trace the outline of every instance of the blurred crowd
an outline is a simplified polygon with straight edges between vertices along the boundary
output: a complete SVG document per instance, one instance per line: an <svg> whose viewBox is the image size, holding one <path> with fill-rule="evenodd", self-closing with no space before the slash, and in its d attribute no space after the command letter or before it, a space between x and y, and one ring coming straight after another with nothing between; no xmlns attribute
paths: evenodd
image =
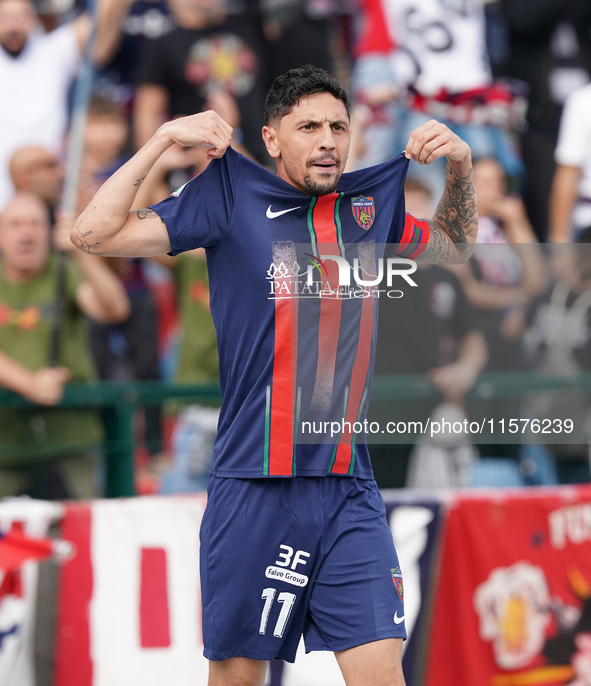
<svg viewBox="0 0 591 686"><path fill-rule="evenodd" d="M416 273L420 288L410 297L383 304L376 362L377 374L425 374L442 394L443 406L419 400L395 411L481 417L494 406L495 416L563 416L567 405L542 395L529 404L517 396L489 401L486 410L465 398L482 372L543 372L572 375L590 369L591 257L582 246L591 241L591 2L583 0L96 0L20 0L0 0L0 386L33 401L31 409L0 406L0 497L20 493L46 498L82 498L100 495L103 426L95 409L56 408L69 381L120 380L216 382L217 356L204 251L150 260L94 257L74 250L68 239L70 227L104 181L138 150L165 120L213 108L234 128L233 147L272 170L261 136L263 98L272 80L287 69L308 63L326 68L349 87L353 100L350 170L386 161L403 150L410 132L432 117L444 122L471 145L480 218L478 246L473 259L460 267L425 266ZM588 446L481 445L467 440L459 445L372 446L380 486L493 485L501 464L517 484L590 481ZM152 405L138 419L136 429L144 445L138 473L147 490L188 491L204 488L217 417L216 409L191 406L173 414ZM95 65L93 92L84 129L82 162L75 208L63 207L64 180L73 102L73 82L85 58ZM206 168L206 149L170 147L138 191L136 209L159 202ZM406 186L407 212L430 219L444 185L444 160L428 166L411 165ZM589 402L583 394L569 398L584 423ZM474 468L485 457L496 461L488 473Z"/></svg>

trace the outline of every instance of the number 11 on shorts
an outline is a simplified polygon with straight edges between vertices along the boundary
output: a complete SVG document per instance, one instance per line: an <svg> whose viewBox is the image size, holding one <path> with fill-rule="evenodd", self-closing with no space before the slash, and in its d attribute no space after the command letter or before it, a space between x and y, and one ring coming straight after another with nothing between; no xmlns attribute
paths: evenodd
<svg viewBox="0 0 591 686"><path fill-rule="evenodd" d="M282 637L292 609L296 599L296 595L288 592L283 592L278 595L277 599L282 605L274 630L273 635L278 638ZM268 620L276 593L276 589L272 588L265 588L262 593L262 597L265 601L261 617L259 632L263 636L266 632Z"/></svg>

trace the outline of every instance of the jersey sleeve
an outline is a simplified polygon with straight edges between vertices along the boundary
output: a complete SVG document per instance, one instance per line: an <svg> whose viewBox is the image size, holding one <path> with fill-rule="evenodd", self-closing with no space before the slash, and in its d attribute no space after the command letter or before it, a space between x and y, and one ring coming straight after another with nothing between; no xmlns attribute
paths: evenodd
<svg viewBox="0 0 591 686"><path fill-rule="evenodd" d="M416 218L410 214L405 212L404 217L404 222L399 241L393 241L398 243L398 247L395 254L399 257L415 259L421 255L425 250L429 241L430 229L428 222L422 219Z"/></svg>
<svg viewBox="0 0 591 686"><path fill-rule="evenodd" d="M380 186L387 189L393 204L390 210L391 216L389 229L386 242L389 244L394 244L398 243L403 231L405 212L405 202L404 185L410 161L405 158L404 154L400 154L388 162L373 168L379 176L376 179Z"/></svg>
<svg viewBox="0 0 591 686"><path fill-rule="evenodd" d="M423 253L428 243L430 231L428 223L424 220L415 218L405 211L405 205L404 184L408 170L409 162L402 153L390 162L375 168L380 169L386 181L386 174L393 175L387 179L389 188L397 189L395 194L393 211L387 244L397 244L397 248L393 251L396 256L414 259Z"/></svg>
<svg viewBox="0 0 591 686"><path fill-rule="evenodd" d="M150 207L159 215L166 225L169 235L173 255L201 247L212 248L221 243L229 232L242 157L229 148L223 158L212 160L203 172L173 193L166 200Z"/></svg>

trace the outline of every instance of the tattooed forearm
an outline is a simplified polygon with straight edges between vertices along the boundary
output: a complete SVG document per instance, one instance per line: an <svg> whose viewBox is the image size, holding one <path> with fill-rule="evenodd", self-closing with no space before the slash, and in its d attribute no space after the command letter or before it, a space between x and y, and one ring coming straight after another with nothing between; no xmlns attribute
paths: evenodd
<svg viewBox="0 0 591 686"><path fill-rule="evenodd" d="M159 218L162 223L165 223L163 219L154 210L150 209L141 209L136 212L138 219L143 220L150 218L150 219L155 218Z"/></svg>
<svg viewBox="0 0 591 686"><path fill-rule="evenodd" d="M441 226L433 220L429 220L428 222L430 229L430 233L428 245L422 254L414 259L417 263L422 262L430 263L435 262L449 262L452 251L452 245L448 236L443 230Z"/></svg>
<svg viewBox="0 0 591 686"><path fill-rule="evenodd" d="M142 184L146 177L144 175L144 177L137 179L135 183L134 182L134 187L138 187Z"/></svg>
<svg viewBox="0 0 591 686"><path fill-rule="evenodd" d="M477 234L478 220L476 196L473 181L472 167L465 176L461 176L448 162L446 172L446 184L444 193L437 207L433 220L428 222L431 230L427 248L417 260L421 262L445 262L460 263L466 261L472 253Z"/></svg>
<svg viewBox="0 0 591 686"><path fill-rule="evenodd" d="M474 242L477 232L477 225L478 219L476 197L473 180L473 172L471 167L466 176L460 176L451 166L448 161L446 172L446 187L435 213L434 218L442 227L460 252L465 250L468 244Z"/></svg>
<svg viewBox="0 0 591 686"><path fill-rule="evenodd" d="M92 234L91 229L85 232L81 230L81 226L84 220L79 220L74 227L70 235L72 242L81 250L91 255L91 250L99 245L99 241L93 242L89 238Z"/></svg>

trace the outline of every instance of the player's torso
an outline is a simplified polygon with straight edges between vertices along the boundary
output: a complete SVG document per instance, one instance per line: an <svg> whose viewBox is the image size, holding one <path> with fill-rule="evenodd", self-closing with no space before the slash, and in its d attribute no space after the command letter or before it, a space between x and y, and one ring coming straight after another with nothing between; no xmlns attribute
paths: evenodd
<svg viewBox="0 0 591 686"><path fill-rule="evenodd" d="M213 313L222 339L220 367L227 407L222 416L217 453L229 466L235 451L247 456L248 468L240 470L242 476L325 474L334 468L339 473L355 473L351 450L355 436L334 437L321 451L297 434L302 420L356 419L364 412L368 399L377 306L374 298L351 294L356 284L351 276L355 258L360 278L374 278L399 208L401 185L380 182L380 173L368 172L365 184L362 174L344 176L336 192L322 196L309 196L253 164L243 165L229 234L219 246L208 251ZM348 264L350 288L343 287L343 264ZM220 462L216 468L218 475L228 475ZM339 439L350 447L338 448ZM371 475L368 464L362 474Z"/></svg>
<svg viewBox="0 0 591 686"><path fill-rule="evenodd" d="M235 297L242 297L250 303L257 300L257 307L261 307L269 294L269 283L281 262L296 256L301 271L306 271L310 255L322 260L323 254L347 257L349 249L358 244L382 246L398 236L395 224L400 221L402 185L406 168L402 161L399 165L399 174L391 171L392 163L350 174L344 174L336 192L321 196L310 196L250 161L243 159L229 234L219 246L209 251L209 266L226 272ZM377 247L376 254L381 254L383 248ZM380 174L382 166L388 171ZM283 266L292 268L293 264Z"/></svg>

